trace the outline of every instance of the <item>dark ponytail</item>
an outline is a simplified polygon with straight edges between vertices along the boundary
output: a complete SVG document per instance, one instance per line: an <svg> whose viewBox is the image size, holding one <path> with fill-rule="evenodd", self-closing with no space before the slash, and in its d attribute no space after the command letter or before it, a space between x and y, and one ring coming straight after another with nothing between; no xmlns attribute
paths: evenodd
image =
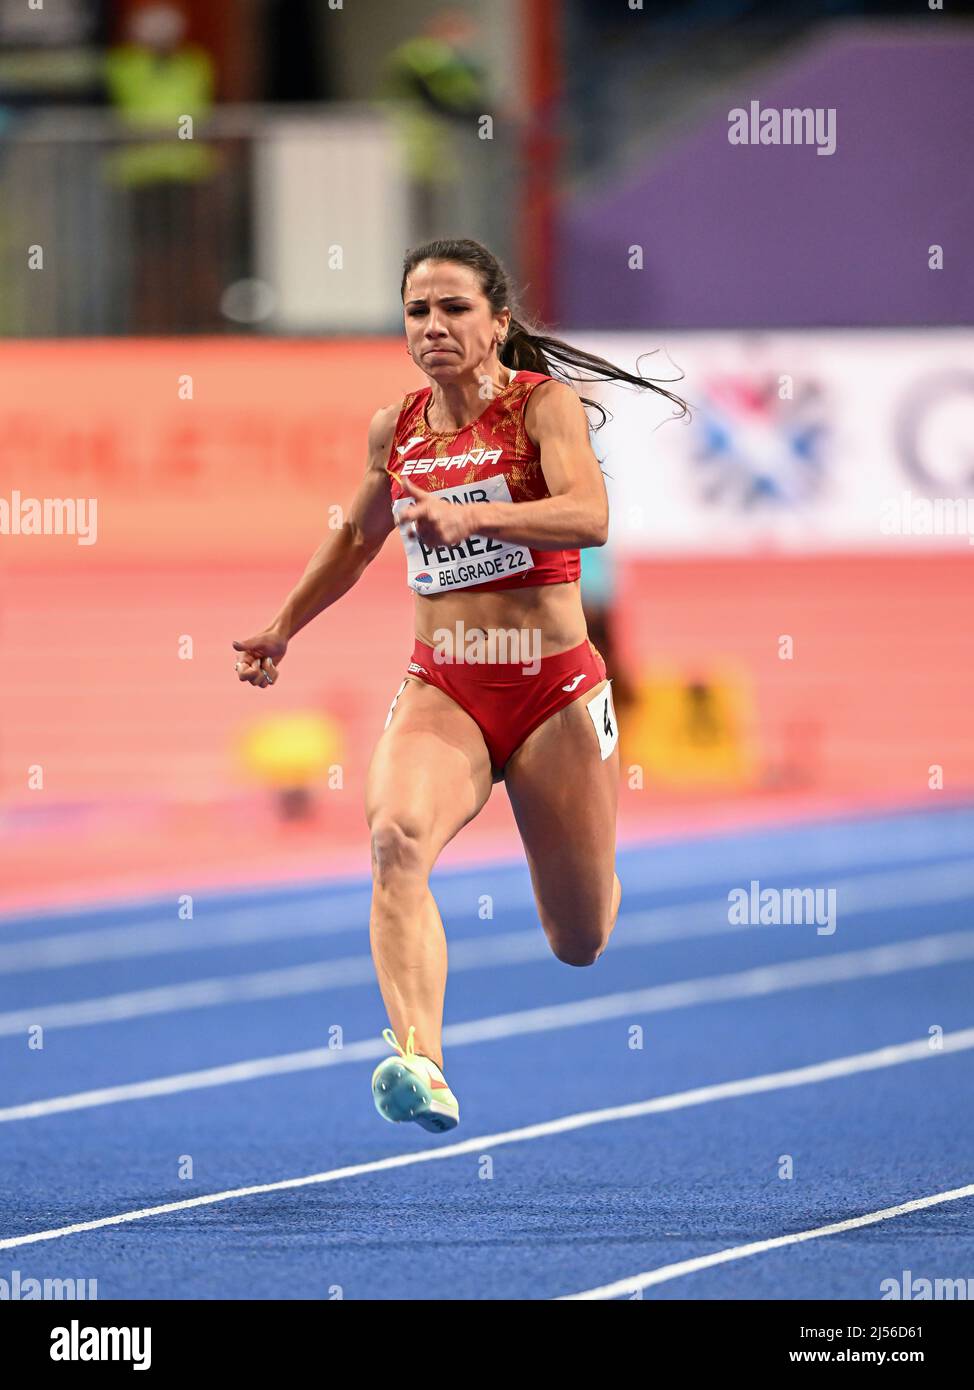
<svg viewBox="0 0 974 1390"><path fill-rule="evenodd" d="M506 307L511 310L509 330L498 352L499 361L512 369L538 372L569 383L607 381L619 381L652 391L672 401L680 409L680 418L689 416L689 408L684 400L649 378L632 374L602 358L586 352L547 334L540 326L525 320L513 299L504 267L486 247L471 239L440 239L427 242L408 251L404 260L401 293L404 300L407 277L421 261L446 261L466 265L477 273L484 294L496 314ZM581 395L582 403L598 411L602 417L596 429L606 423L607 413L601 404ZM574 368L582 369L587 375L580 375Z"/></svg>

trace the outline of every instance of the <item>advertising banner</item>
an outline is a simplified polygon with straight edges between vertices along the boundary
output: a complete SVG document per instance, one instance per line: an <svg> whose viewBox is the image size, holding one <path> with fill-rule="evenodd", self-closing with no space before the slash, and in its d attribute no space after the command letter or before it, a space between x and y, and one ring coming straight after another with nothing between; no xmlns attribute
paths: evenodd
<svg viewBox="0 0 974 1390"><path fill-rule="evenodd" d="M302 341L210 338L177 340L25 342L0 344L0 566L33 567L141 562L158 564L263 562L306 557L339 519L366 471L368 425L376 410L424 383L399 342L391 340Z"/></svg>
<svg viewBox="0 0 974 1390"><path fill-rule="evenodd" d="M566 338L632 371L664 381L692 405L691 421L672 419L674 409L667 400L634 387L585 387L584 393L601 401L615 418L594 435L613 501L612 537L622 550L641 552L689 551L710 554L967 548L974 540L974 331L948 329L923 331L848 331L770 333L564 334Z"/></svg>

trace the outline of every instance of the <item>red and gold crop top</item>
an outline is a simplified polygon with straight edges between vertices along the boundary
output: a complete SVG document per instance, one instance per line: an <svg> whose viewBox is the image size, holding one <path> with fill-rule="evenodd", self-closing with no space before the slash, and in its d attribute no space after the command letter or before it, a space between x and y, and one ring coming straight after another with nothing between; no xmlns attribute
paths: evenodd
<svg viewBox="0 0 974 1390"><path fill-rule="evenodd" d="M515 502L542 499L550 495L541 467L540 449L527 435L524 418L527 401L535 387L552 377L519 369L475 421L455 432L432 431L426 419L432 391L429 386L404 397L386 467L389 474L401 473L430 494L458 503L486 501ZM413 501L395 476L391 478L393 516L399 524L408 562L408 586L419 594L434 594L461 588L475 590L516 588L575 581L580 575L579 549L533 550L519 543L473 535L455 546L430 546L409 535L399 515Z"/></svg>

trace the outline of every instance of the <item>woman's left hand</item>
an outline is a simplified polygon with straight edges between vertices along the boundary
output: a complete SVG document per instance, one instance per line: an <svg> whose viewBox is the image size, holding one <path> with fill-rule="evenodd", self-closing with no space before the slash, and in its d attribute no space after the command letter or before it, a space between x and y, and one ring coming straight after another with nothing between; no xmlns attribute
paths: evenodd
<svg viewBox="0 0 974 1390"><path fill-rule="evenodd" d="M404 508L400 515L400 524L407 525L407 534L415 536L427 545L455 545L475 533L478 505L453 503L431 496L416 486L409 478L399 474L397 478L403 488L414 500L414 504Z"/></svg>

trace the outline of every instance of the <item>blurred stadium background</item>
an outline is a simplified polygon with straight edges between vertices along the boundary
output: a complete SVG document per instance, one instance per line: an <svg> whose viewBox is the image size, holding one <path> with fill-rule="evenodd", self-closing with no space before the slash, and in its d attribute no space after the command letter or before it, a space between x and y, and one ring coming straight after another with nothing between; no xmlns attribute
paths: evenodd
<svg viewBox="0 0 974 1390"><path fill-rule="evenodd" d="M395 536L358 587L294 641L273 697L236 684L230 643L268 622L362 476L367 423L377 407L424 383L403 353L398 285L403 250L431 234L475 236L506 260L528 310L570 341L679 384L695 412L684 425L644 394L598 389L614 418L594 436L613 499L610 547L586 558L585 593L599 639L611 644L625 707L623 840L881 806L937 807L974 793L971 542L974 537L974 193L967 169L974 118L974 33L968 5L844 4L494 0L490 5L320 0L45 0L0 0L0 491L12 518L20 499L97 499L96 534L0 534L0 629L6 661L0 730L3 899L12 907L368 869L363 773L411 647L411 601ZM755 99L765 107L835 108L836 151L728 143L728 112ZM447 859L519 850L508 803L499 787L481 819L449 848Z"/></svg>

